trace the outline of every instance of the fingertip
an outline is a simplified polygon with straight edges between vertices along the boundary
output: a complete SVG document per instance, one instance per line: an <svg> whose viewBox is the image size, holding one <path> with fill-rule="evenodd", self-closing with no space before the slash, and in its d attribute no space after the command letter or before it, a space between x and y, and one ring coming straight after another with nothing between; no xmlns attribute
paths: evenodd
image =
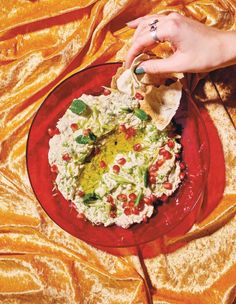
<svg viewBox="0 0 236 304"><path fill-rule="evenodd" d="M145 72L145 70L143 66L139 66L137 67L136 67L135 71L134 69L135 74L140 75L140 74L144 74Z"/></svg>
<svg viewBox="0 0 236 304"><path fill-rule="evenodd" d="M136 28L137 26L134 21L129 21L131 22L127 22L126 25L131 28Z"/></svg>
<svg viewBox="0 0 236 304"><path fill-rule="evenodd" d="M129 27L133 28L137 28L138 25L142 17L140 17L135 19L134 19L127 22L126 25Z"/></svg>

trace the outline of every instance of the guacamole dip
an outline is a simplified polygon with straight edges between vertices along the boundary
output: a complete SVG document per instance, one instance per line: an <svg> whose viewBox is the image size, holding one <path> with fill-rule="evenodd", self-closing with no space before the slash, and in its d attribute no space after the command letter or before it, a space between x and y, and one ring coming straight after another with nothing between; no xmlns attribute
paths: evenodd
<svg viewBox="0 0 236 304"><path fill-rule="evenodd" d="M180 136L175 133L171 124L162 131L158 130L155 124L145 111L140 108L140 94L133 97L115 90L104 89L104 93L99 96L83 95L73 100L70 106L62 117L58 121L55 129L50 129L49 152L48 158L51 169L56 174L55 183L57 188L67 200L72 202L76 208L79 215L85 218L94 224L108 226L114 224L126 228L135 223L141 223L151 217L156 210L156 201L165 201L179 186L184 176L184 165L180 160L181 146L179 142Z"/></svg>

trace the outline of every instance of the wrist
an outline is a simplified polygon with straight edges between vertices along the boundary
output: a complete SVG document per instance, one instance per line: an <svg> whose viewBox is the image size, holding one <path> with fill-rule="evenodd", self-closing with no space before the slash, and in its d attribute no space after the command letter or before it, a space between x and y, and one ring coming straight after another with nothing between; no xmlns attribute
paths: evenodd
<svg viewBox="0 0 236 304"><path fill-rule="evenodd" d="M216 63L217 67L223 67L231 65L236 63L236 31L227 31L229 32L224 31L220 31L219 35L217 36L216 37L217 41L216 50L218 53L218 58Z"/></svg>

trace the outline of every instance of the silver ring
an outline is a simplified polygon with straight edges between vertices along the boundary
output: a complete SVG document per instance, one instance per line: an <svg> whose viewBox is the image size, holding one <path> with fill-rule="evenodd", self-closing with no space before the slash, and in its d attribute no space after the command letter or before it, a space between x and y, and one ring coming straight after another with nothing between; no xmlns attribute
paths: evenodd
<svg viewBox="0 0 236 304"><path fill-rule="evenodd" d="M154 25L160 21L157 19L153 20L149 25L150 26Z"/></svg>
<svg viewBox="0 0 236 304"><path fill-rule="evenodd" d="M157 35L156 31L150 31L150 33L152 37L155 42L160 42L160 40Z"/></svg>
<svg viewBox="0 0 236 304"><path fill-rule="evenodd" d="M156 42L160 42L160 40L157 35L157 27L153 28L150 28L150 33L152 37L152 39Z"/></svg>
<svg viewBox="0 0 236 304"><path fill-rule="evenodd" d="M150 28L149 31L150 29L150 33L154 41L157 42L158 40L158 42L160 41L157 35L157 25L156 25L159 21L160 20L156 19L154 20L149 24Z"/></svg>

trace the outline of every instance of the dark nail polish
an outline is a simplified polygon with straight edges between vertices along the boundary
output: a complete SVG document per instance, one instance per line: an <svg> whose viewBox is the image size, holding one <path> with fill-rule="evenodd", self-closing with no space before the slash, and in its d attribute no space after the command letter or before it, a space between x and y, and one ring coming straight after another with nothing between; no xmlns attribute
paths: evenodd
<svg viewBox="0 0 236 304"><path fill-rule="evenodd" d="M141 74L145 73L144 69L142 68L144 67L139 67L135 69L135 74Z"/></svg>

